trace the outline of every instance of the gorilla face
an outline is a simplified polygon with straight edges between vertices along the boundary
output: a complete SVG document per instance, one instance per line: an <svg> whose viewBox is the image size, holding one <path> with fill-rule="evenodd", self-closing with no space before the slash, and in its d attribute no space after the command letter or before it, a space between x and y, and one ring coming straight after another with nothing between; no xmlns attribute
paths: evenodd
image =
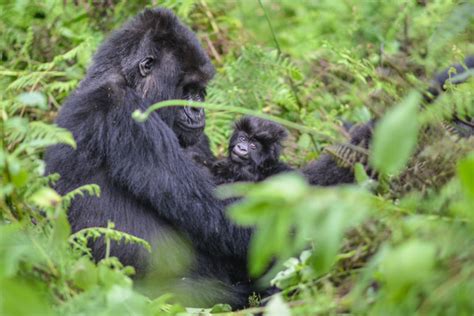
<svg viewBox="0 0 474 316"><path fill-rule="evenodd" d="M205 114L204 109L200 108L186 107L181 107L176 110L177 114L174 125L173 126L173 130L177 136L181 146L185 148L192 145L196 144L202 134L204 130L205 124Z"/></svg>
<svg viewBox="0 0 474 316"><path fill-rule="evenodd" d="M212 66L208 60L199 67L191 67L187 69L183 67L179 57L179 53L175 52L166 52L159 63L154 56L147 56L138 63L138 69L142 80L138 82L137 89L150 104L169 99L180 99L200 102L204 101L206 92L206 87L208 80L213 76L213 70ZM194 145L199 139L204 130L205 124L205 114L204 109L184 106L178 106L163 109L158 112L161 117L174 131L182 147L186 147Z"/></svg>
<svg viewBox="0 0 474 316"><path fill-rule="evenodd" d="M234 142L235 143L231 144L230 159L235 163L242 165L258 165L265 155L262 151L262 146L258 140L253 139L246 133L241 131L235 138Z"/></svg>
<svg viewBox="0 0 474 316"><path fill-rule="evenodd" d="M246 116L236 122L234 131L229 144L229 159L236 165L257 167L278 161L281 149L281 143L287 136L286 130L278 124L254 117Z"/></svg>
<svg viewBox="0 0 474 316"><path fill-rule="evenodd" d="M189 131L198 131L203 129L205 125L205 114L204 109L200 108L192 107L179 107L175 125L179 128ZM182 99L191 101L202 102L204 101L206 92L205 87L202 87L197 84L189 84L183 88L183 94L180 99Z"/></svg>
<svg viewBox="0 0 474 316"><path fill-rule="evenodd" d="M175 123L174 121L173 129L177 136L182 147L186 147L196 144L205 128L205 112L203 108L191 107L175 107L176 112ZM199 102L205 101L206 88L196 83L192 83L186 85L182 90L183 92L180 98L181 99Z"/></svg>

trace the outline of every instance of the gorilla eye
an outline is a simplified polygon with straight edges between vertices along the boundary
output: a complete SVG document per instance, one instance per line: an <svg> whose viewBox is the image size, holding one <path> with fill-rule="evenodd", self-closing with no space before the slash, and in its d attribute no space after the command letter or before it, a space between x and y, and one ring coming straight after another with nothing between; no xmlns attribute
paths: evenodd
<svg viewBox="0 0 474 316"><path fill-rule="evenodd" d="M243 142L247 140L246 139L244 136L240 136L239 139L239 141Z"/></svg>
<svg viewBox="0 0 474 316"><path fill-rule="evenodd" d="M256 150L257 147L256 146L254 143L250 143L249 146L251 150Z"/></svg>
<svg viewBox="0 0 474 316"><path fill-rule="evenodd" d="M139 68L140 74L144 77L146 77L151 71L153 66L154 60L154 58L150 56L149 56L145 58L139 63Z"/></svg>

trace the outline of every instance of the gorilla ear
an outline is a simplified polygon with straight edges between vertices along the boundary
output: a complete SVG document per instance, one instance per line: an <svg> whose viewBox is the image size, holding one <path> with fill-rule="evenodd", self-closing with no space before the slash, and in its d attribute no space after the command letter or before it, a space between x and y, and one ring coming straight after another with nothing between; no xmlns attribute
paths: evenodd
<svg viewBox="0 0 474 316"><path fill-rule="evenodd" d="M139 62L139 70L142 77L146 77L147 76L151 73L155 59L151 56L147 56Z"/></svg>

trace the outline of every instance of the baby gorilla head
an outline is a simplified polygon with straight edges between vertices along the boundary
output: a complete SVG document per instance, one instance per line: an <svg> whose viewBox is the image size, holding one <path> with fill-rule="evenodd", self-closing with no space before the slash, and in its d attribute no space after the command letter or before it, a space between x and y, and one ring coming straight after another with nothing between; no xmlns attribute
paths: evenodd
<svg viewBox="0 0 474 316"><path fill-rule="evenodd" d="M287 137L287 131L280 125L276 123L255 117L246 116L235 123L234 131L229 144L229 158L235 163L243 166L247 165L257 167L265 164L277 162L281 152L282 146L281 142Z"/></svg>
<svg viewBox="0 0 474 316"><path fill-rule="evenodd" d="M229 143L228 157L217 161L212 165L210 169L217 184L228 183L239 181L256 182L281 172L292 171L291 167L279 161L280 154L282 149L282 141L286 138L288 134L285 128L276 123L254 117L246 116L236 122L234 130Z"/></svg>
<svg viewBox="0 0 474 316"><path fill-rule="evenodd" d="M293 170L289 166L279 161L282 146L282 142L288 134L284 128L276 123L264 120L254 117L246 116L237 122L229 144L229 157L214 162L209 168L217 184L228 183L239 181L254 182L263 180L277 173Z"/></svg>

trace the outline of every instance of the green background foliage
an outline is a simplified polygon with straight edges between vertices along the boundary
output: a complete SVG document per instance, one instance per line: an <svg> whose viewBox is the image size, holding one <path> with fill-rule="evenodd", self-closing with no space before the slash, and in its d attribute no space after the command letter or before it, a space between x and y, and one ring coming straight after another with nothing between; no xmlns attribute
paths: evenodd
<svg viewBox="0 0 474 316"><path fill-rule="evenodd" d="M50 186L59 175L44 176L44 148L60 143L75 147L73 136L53 123L61 104L83 77L95 50L108 33L146 7L167 6L195 31L218 71L209 88L207 101L220 106L207 110L207 131L215 154L224 155L232 124L239 115L225 108L235 107L283 119L304 128L291 128L283 159L298 168L319 156L326 146L346 141L349 135L342 127L342 121L357 123L380 118L374 130L374 142L367 152L369 165L356 164L357 185L331 188L310 187L296 174L279 176L259 184L241 184L219 188L221 196L245 196L229 210L230 218L241 225L254 226L256 230L250 249L250 271L256 275L268 271L260 282L277 286L282 291L268 299L266 307L259 305L260 298L249 299L253 306L237 314L300 315L472 315L474 311L474 171L473 140L450 134L449 119L455 113L462 118L473 114L473 80L457 87L448 85L448 92L428 107L424 107L420 97L436 72L474 52L474 6L471 1L451 0L352 1L326 0L310 1L274 0L220 1L216 0L110 1L0 0L0 125L0 315L156 315L230 313L227 305L218 305L211 309L182 305L186 294L158 286L163 279L152 280L156 288L153 295L131 279L134 271L109 255L96 264L89 255L88 240L104 238L108 245L112 241L137 243L149 250L147 242L114 229L113 223L101 228L92 228L71 234L66 211L72 200L86 195L100 195L100 188L92 183L60 197ZM163 249L169 262L178 261L170 249ZM366 177L374 170L379 175L378 182Z"/></svg>

